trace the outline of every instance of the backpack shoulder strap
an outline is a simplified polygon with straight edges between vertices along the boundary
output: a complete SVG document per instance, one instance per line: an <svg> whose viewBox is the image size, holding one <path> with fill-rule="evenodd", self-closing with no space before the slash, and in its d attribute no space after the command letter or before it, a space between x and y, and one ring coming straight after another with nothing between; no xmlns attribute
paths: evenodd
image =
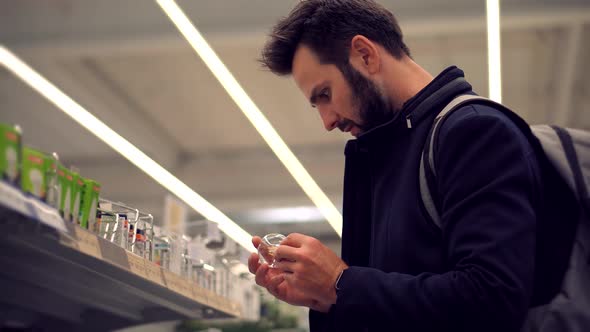
<svg viewBox="0 0 590 332"><path fill-rule="evenodd" d="M447 116L457 109L469 103L488 105L505 113L522 129L529 138L533 136L535 140L534 144L544 153L550 163L557 171L578 199L581 206L589 216L590 214L590 132L582 130L543 125L528 126L524 121L505 106L486 98L474 95L459 95L448 104L436 117L430 131L423 150L420 165L419 175L420 179L420 190L423 204L432 221L440 228L441 224L440 216L436 204L436 171L434 153L437 140L438 130Z"/></svg>
<svg viewBox="0 0 590 332"><path fill-rule="evenodd" d="M482 103L490 104L504 108L502 105L483 97L475 95L460 95L455 98L446 106L442 110L436 117L431 128L425 144L420 162L419 179L420 191L423 205L434 224L440 228L442 227L441 218L434 199L436 192L436 172L434 158L434 148L438 130L444 119L454 111L469 103L476 101Z"/></svg>
<svg viewBox="0 0 590 332"><path fill-rule="evenodd" d="M576 195L580 203L586 212L590 212L590 132L582 130L557 127L558 126L540 125L533 125L531 129L540 142L544 152L548 159L571 189Z"/></svg>

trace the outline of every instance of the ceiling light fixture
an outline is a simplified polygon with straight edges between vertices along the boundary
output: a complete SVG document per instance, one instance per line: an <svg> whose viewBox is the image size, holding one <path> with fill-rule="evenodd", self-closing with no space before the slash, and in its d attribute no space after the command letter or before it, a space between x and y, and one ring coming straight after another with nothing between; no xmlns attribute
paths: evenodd
<svg viewBox="0 0 590 332"><path fill-rule="evenodd" d="M156 162L89 112L29 66L6 48L0 44L0 63L31 87L85 128L159 183L207 219L218 223L219 228L248 251L255 252L251 242L251 235L244 230L214 206Z"/></svg>
<svg viewBox="0 0 590 332"><path fill-rule="evenodd" d="M488 61L489 97L489 98L499 103L502 103L502 91L501 68L500 16L500 0L486 0L486 7L487 29Z"/></svg>
<svg viewBox="0 0 590 332"><path fill-rule="evenodd" d="M169 17L227 92L253 125L307 195L318 208L337 234L341 237L342 223L342 216L339 211L310 175L252 100L223 63L214 51L181 9L173 0L156 0L163 10Z"/></svg>

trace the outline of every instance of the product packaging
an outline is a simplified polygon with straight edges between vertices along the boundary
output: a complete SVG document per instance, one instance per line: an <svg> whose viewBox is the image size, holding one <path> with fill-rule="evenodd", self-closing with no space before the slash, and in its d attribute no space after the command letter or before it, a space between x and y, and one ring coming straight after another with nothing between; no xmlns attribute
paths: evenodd
<svg viewBox="0 0 590 332"><path fill-rule="evenodd" d="M47 184L46 181L45 162L46 156L40 151L27 147L23 147L22 152L22 161L21 168L22 166L21 187L23 191L43 200L46 198L46 188Z"/></svg>
<svg viewBox="0 0 590 332"><path fill-rule="evenodd" d="M19 185L19 180L21 157L21 134L19 126L12 126L0 123L0 176L3 180L15 185Z"/></svg>
<svg viewBox="0 0 590 332"><path fill-rule="evenodd" d="M58 209L60 213L65 220L71 221L71 195L73 184L73 177L70 171L66 168L60 165L58 168L58 177L59 207Z"/></svg>
<svg viewBox="0 0 590 332"><path fill-rule="evenodd" d="M70 220L74 223L80 225L80 220L81 204L84 185L84 180L79 174L75 172L71 172L72 178L73 178L72 183L70 201L70 210L71 216Z"/></svg>
<svg viewBox="0 0 590 332"><path fill-rule="evenodd" d="M96 214L99 201L99 196L101 187L99 183L93 180L89 179L84 179L83 182L82 196L80 211L80 224L82 228L85 228L90 230L97 234L98 234L100 229L100 225L97 225L97 221Z"/></svg>
<svg viewBox="0 0 590 332"><path fill-rule="evenodd" d="M45 201L51 206L57 209L59 208L60 195L59 190L59 185L58 172L59 164L56 153L50 156L45 155L44 166L45 172L46 190L46 194Z"/></svg>

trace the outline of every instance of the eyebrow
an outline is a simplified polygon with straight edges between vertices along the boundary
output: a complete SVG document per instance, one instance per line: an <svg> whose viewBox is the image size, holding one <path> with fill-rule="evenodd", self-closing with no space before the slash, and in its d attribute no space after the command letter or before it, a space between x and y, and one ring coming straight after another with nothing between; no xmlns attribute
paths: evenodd
<svg viewBox="0 0 590 332"><path fill-rule="evenodd" d="M329 82L327 81L323 81L322 83L318 84L312 89L309 101L312 106L315 105L319 94L320 94L322 89L324 89Z"/></svg>

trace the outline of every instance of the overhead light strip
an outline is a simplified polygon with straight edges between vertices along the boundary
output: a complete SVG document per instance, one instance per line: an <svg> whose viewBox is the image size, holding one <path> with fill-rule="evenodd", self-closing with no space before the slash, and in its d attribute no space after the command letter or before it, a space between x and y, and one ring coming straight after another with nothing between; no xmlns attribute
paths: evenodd
<svg viewBox="0 0 590 332"><path fill-rule="evenodd" d="M69 116L132 163L207 219L218 223L219 228L248 251L254 251L251 241L251 235L244 230L214 206L127 140L121 136L64 93L58 88L38 73L5 47L0 44L0 63L31 87Z"/></svg>
<svg viewBox="0 0 590 332"><path fill-rule="evenodd" d="M488 68L489 90L489 98L499 103L502 103L502 90L501 67L501 51L500 28L500 0L486 0L486 7L487 29L488 57Z"/></svg>
<svg viewBox="0 0 590 332"><path fill-rule="evenodd" d="M223 63L214 51L181 9L173 0L156 0L163 10L169 17L227 92L253 125L304 191L321 212L337 234L341 237L342 223L342 216L339 211L317 184L286 144L252 100Z"/></svg>

